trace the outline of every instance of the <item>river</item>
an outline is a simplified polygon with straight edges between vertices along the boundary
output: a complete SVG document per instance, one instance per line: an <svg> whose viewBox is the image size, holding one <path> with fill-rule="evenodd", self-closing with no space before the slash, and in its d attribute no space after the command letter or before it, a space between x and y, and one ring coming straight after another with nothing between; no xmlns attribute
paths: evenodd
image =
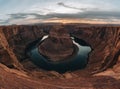
<svg viewBox="0 0 120 89"><path fill-rule="evenodd" d="M50 61L45 57L41 54L40 53L38 50L38 42L34 43L33 45L29 46L29 49L27 50L27 54L30 58L30 62L31 61L36 65L41 68L47 70L53 70L57 71L61 73L68 71L72 71L74 70L81 69L85 68L88 62L89 53L91 52L91 48L90 46L86 46L80 45L80 40L73 37L72 38L74 45L76 45L77 50L78 50L76 54L73 56L69 58L64 61L54 62ZM45 40L48 36L44 36L41 40L41 42Z"/></svg>

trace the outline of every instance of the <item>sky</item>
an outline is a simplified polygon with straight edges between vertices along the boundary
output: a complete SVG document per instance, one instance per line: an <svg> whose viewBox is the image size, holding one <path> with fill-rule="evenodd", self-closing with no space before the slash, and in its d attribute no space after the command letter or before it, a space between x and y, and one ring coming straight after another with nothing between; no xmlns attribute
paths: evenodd
<svg viewBox="0 0 120 89"><path fill-rule="evenodd" d="M19 24L25 24L44 23L55 22L66 23L85 23L104 24L120 24L120 0L0 0L0 25L4 25Z"/></svg>

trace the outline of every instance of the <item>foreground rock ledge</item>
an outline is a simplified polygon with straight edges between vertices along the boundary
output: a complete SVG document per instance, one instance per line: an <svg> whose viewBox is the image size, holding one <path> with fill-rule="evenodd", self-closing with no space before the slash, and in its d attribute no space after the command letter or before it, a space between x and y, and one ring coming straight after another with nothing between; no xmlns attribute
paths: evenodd
<svg viewBox="0 0 120 89"><path fill-rule="evenodd" d="M27 73L19 71L14 69L10 69L5 66L1 64L0 65L0 71L3 71L1 72L0 73L0 89L119 89L120 87L120 80L117 80L111 77L107 76L99 76L101 75L94 77L81 77L65 79L58 79L60 78L54 79L41 79L32 77L27 75ZM47 76L49 76L48 74Z"/></svg>

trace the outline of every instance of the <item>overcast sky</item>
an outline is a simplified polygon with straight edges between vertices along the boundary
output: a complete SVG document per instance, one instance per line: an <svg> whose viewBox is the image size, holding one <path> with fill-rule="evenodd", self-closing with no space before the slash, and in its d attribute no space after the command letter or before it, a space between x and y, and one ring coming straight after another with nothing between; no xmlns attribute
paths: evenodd
<svg viewBox="0 0 120 89"><path fill-rule="evenodd" d="M36 23L55 22L61 22L65 23L70 22L91 23L111 23L120 24L120 0L0 0L0 25L15 24L27 24Z"/></svg>

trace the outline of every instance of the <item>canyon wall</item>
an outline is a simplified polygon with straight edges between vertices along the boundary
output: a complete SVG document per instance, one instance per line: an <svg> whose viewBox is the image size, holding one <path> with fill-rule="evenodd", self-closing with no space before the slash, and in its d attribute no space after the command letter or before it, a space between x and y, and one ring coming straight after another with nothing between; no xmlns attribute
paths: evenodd
<svg viewBox="0 0 120 89"><path fill-rule="evenodd" d="M83 40L89 44L93 50L92 51L89 55L89 61L88 65L86 69L88 69L90 73L91 72L95 71L98 72L105 70L108 68L113 67L114 63L115 65L120 55L120 27L118 26L95 26L89 25L85 26L77 24L70 24L62 25L57 24L58 29L61 25L64 29L68 30L71 35L78 38ZM37 39L41 39L44 35L48 34L50 29L54 28L54 25L50 25L48 24L46 25L35 25L29 26L24 25L20 26L1 26L0 29L0 38L1 46L0 44L1 50L2 52L0 53L1 59L8 59L6 60L10 62L5 62L1 60L3 64L9 65L11 64L10 63L17 67L22 67L20 61L24 60L27 58L25 54L25 50L27 46L30 43ZM8 56L5 56L6 55Z"/></svg>
<svg viewBox="0 0 120 89"><path fill-rule="evenodd" d="M69 24L45 24L41 25L33 25L29 26L23 25L19 26L13 25L15 26L0 26L0 72L0 82L0 89L10 89L8 88L15 89L19 88L22 89L49 89L47 88L54 89L106 89L119 89L120 87L120 26L115 26L91 25ZM54 27L61 28L61 26L65 29L69 31L70 35L76 37L80 39L82 39L83 43L87 43L87 45L90 45L93 50L92 51L89 55L89 60L88 64L86 68L82 70L77 70L72 72L68 72L63 74L60 74L54 71L46 71L39 69L34 68L34 66L30 64L29 63L29 59L25 54L26 47L28 47L30 43L38 39L41 39L43 36L48 34L50 30L56 28ZM25 64L30 70L25 69ZM28 61L28 62L23 61L25 60Z"/></svg>

